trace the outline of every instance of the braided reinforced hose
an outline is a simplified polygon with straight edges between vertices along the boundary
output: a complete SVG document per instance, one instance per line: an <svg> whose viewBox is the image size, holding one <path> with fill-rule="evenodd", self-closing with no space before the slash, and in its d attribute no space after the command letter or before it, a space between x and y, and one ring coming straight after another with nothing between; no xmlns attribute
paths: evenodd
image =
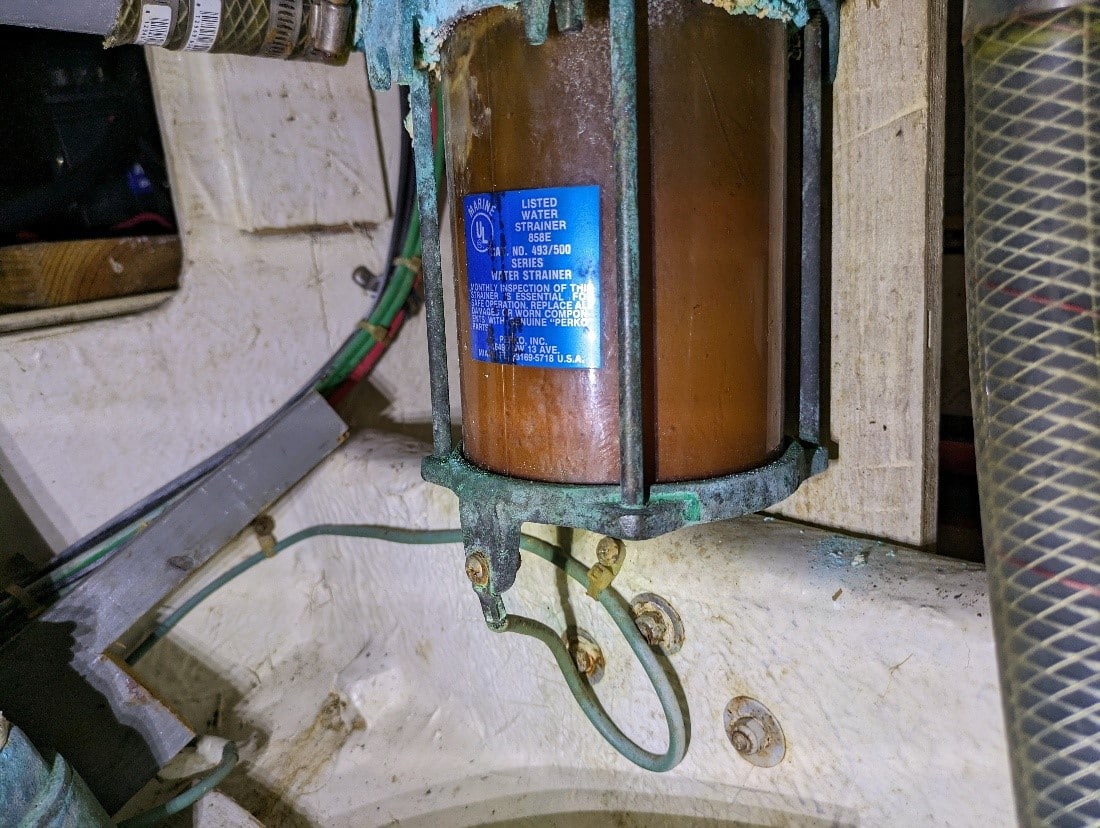
<svg viewBox="0 0 1100 828"><path fill-rule="evenodd" d="M1093 826L1100 818L1100 220L1100 3L1090 2L1040 14L1012 14L970 36L967 45L967 295L978 470L995 631L1017 805L1022 825Z"/></svg>
<svg viewBox="0 0 1100 828"><path fill-rule="evenodd" d="M106 35L105 46L136 44L185 51L250 55L344 65L350 53L356 8L351 0L66 0L60 3L43 0L3 0L0 4L0 24Z"/></svg>

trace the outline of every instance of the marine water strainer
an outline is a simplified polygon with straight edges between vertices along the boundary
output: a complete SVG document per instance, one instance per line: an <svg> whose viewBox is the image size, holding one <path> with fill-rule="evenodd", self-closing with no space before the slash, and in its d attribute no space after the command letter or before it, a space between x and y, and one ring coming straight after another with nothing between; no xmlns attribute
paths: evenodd
<svg viewBox="0 0 1100 828"><path fill-rule="evenodd" d="M458 494L467 554L484 558L486 577L474 584L490 627L500 628L506 616L500 595L513 585L519 565L520 527L525 521L588 529L618 539L647 539L681 527L744 515L776 504L828 464L820 433L821 217L822 94L835 68L839 37L836 0L555 0L553 27L550 0L88 0L81 8L21 0L3 14L5 22L107 34L107 44L136 43L181 50L343 62L353 44L364 52L372 86L386 89L395 81L409 86L422 238L433 413L433 452L423 465L424 476ZM452 444L434 143L437 124L444 134L454 240L463 419L461 446ZM789 227L798 227L801 275L795 291L786 286ZM798 427L784 429L784 388L798 385ZM783 361L788 334L797 337L797 383L787 383ZM797 330L784 332L786 296L798 297ZM788 76L793 69L800 101L791 107ZM791 158L801 187L787 186ZM790 130L792 111L802 124Z"/></svg>
<svg viewBox="0 0 1100 828"><path fill-rule="evenodd" d="M621 539L647 539L687 525L739 516L777 504L828 462L820 443L820 339L821 97L836 56L836 8L783 1L711 5L698 0L611 0L610 4L557 1L552 28L548 2L484 3L410 3L396 16L380 3L362 8L359 36L374 86L409 83L422 224L433 407L434 453L424 462L424 476L458 494L465 542L486 621L499 629L507 619L501 596L516 579L522 522L583 528ZM461 446L452 445L443 294L433 168L433 92L441 100L453 228L463 417ZM798 429L784 433L784 277L788 211L799 210L801 270L799 300ZM790 204L786 176L789 134L800 140L801 198ZM788 73L793 67L801 82L801 130L788 129Z"/></svg>
<svg viewBox="0 0 1100 828"><path fill-rule="evenodd" d="M497 7L458 22L443 48L441 64L455 258L465 460L500 474L557 483L608 484L620 481L622 444L619 404L620 343L616 266L616 198L607 7L593 6L582 29L553 35L537 47L526 42L522 12ZM733 16L705 3L651 3L644 33L648 71L639 74L639 269L643 429L642 468L653 481L667 482L715 477L763 465L782 450L782 403L787 31L781 20Z"/></svg>

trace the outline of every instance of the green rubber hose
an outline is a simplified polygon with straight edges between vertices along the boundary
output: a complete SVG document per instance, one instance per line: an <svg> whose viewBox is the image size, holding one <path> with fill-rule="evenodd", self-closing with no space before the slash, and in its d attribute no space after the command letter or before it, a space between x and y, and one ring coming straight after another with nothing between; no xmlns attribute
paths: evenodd
<svg viewBox="0 0 1100 828"><path fill-rule="evenodd" d="M661 773L675 767L685 756L688 740L686 718L673 683L658 655L642 637L623 598L612 589L604 589L598 599L626 640L653 686L665 716L668 729L668 749L659 754L645 750L627 737L606 712L590 685L580 672L562 639L545 624L522 616L508 615L499 631L516 633L537 639L549 648L572 694L587 718L612 747L633 763L647 770ZM271 553L257 552L231 568L198 591L163 620L126 660L133 665L196 607L220 588L263 561L310 538L325 536L365 538L412 545L462 544L462 530L419 530L355 524L321 524L297 532L276 543ZM525 535L521 539L521 548L559 567L572 579L587 589L588 579L586 567L561 549L540 539Z"/></svg>

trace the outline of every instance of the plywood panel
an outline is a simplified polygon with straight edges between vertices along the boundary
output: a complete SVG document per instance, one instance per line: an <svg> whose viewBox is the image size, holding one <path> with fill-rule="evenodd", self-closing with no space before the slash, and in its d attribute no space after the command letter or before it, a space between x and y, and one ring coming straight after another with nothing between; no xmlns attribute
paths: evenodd
<svg viewBox="0 0 1100 828"><path fill-rule="evenodd" d="M23 309L53 307L176 288L178 280L182 255L179 237L174 235L104 239L91 239L33 243L0 248L0 308L16 308Z"/></svg>
<svg viewBox="0 0 1100 828"><path fill-rule="evenodd" d="M840 69L834 91L833 129L831 365L830 432L840 451L827 473L809 482L778 509L782 514L806 521L919 546L932 545L935 535L936 440L938 431L942 213L945 4L942 0L850 0L842 10Z"/></svg>

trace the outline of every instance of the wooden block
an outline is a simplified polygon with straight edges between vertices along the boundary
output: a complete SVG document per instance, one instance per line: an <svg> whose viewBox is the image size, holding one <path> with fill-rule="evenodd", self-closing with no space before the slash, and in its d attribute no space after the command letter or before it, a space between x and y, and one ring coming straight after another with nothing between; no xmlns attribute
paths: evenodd
<svg viewBox="0 0 1100 828"><path fill-rule="evenodd" d="M851 0L842 9L840 68L834 91L833 134L831 362L830 433L840 452L826 473L808 483L778 509L784 516L925 548L935 542L941 305L945 4L940 0Z"/></svg>
<svg viewBox="0 0 1100 828"><path fill-rule="evenodd" d="M13 309L46 308L176 288L178 284L182 253L178 235L82 240L36 243L0 248L0 308Z"/></svg>

